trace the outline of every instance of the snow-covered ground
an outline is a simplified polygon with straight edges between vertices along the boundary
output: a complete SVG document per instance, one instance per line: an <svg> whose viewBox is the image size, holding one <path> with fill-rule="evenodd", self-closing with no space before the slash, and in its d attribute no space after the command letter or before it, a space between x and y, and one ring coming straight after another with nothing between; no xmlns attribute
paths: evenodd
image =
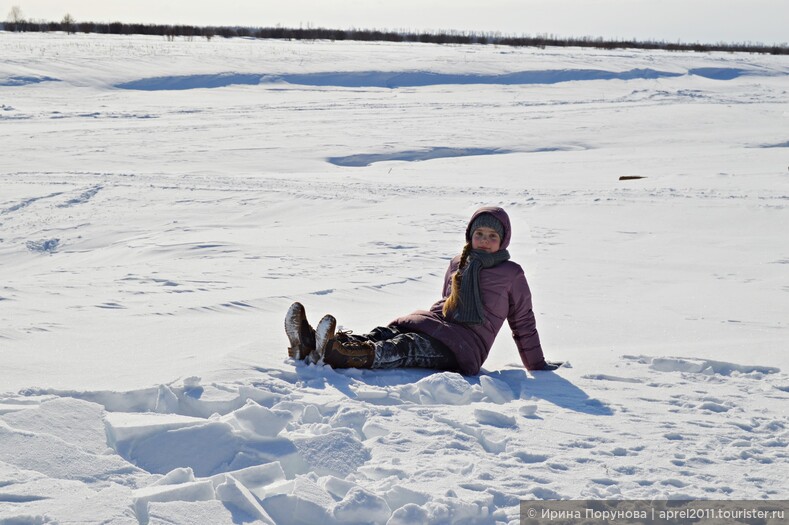
<svg viewBox="0 0 789 525"><path fill-rule="evenodd" d="M789 60L772 56L406 44L229 40L168 41L150 37L0 33L0 523L517 523L521 499L787 499L789 424L789 235ZM424 371L339 371L288 361L282 317L291 301L302 301L312 321L331 311L343 327L362 332L437 300L447 261L462 248L464 222L480 205L502 205L511 215L514 232L510 253L527 272L546 356L570 363L556 372L525 372L505 327L479 377Z"/></svg>

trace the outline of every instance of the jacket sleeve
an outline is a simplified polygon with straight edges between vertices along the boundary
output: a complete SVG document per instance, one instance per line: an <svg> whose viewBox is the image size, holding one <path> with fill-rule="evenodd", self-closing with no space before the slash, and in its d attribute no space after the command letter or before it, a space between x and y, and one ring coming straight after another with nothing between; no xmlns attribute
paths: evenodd
<svg viewBox="0 0 789 525"><path fill-rule="evenodd" d="M509 296L509 310L507 320L512 331L512 335L517 347L522 361L525 367L530 370L540 369L544 366L545 362L532 306L532 296L523 270L519 268L518 272L513 281Z"/></svg>
<svg viewBox="0 0 789 525"><path fill-rule="evenodd" d="M450 295L451 291L451 280L454 273L457 269L459 265L459 255L451 260L445 273L443 282L442 295L442 299L446 299Z"/></svg>

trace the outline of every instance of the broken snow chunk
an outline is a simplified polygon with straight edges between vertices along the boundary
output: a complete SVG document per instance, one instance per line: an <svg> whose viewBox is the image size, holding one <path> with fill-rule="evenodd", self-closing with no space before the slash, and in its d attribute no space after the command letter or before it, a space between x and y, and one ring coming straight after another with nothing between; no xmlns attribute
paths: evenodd
<svg viewBox="0 0 789 525"><path fill-rule="evenodd" d="M650 367L654 370L664 372L674 372L699 373L703 371L705 367L704 363L695 362L683 359L671 358L652 358Z"/></svg>
<svg viewBox="0 0 789 525"><path fill-rule="evenodd" d="M702 360L691 358L651 358L643 357L638 361L648 363L653 370L664 372L673 372L696 373L707 375L719 375L730 376L742 374L755 379L760 379L766 374L772 374L780 372L780 369L776 368L757 365L742 365L726 362L707 360Z"/></svg>
<svg viewBox="0 0 789 525"><path fill-rule="evenodd" d="M359 487L353 487L342 500L334 505L333 514L338 523L347 524L367 523L372 524L386 524L391 515L391 511L387 503L384 499L369 492Z"/></svg>
<svg viewBox="0 0 789 525"><path fill-rule="evenodd" d="M238 482L232 475L226 475L225 482L219 485L216 489L217 498L224 502L228 507L241 511L252 519L261 521L265 524L271 525L275 525L275 523L259 503L253 494L243 484Z"/></svg>
<svg viewBox="0 0 789 525"><path fill-rule="evenodd" d="M238 440L226 423L210 422L202 425L170 430L156 434L145 440L135 443L129 458L134 463L151 472L168 471L177 467L191 467L197 476L209 476L218 471L227 470L226 466L232 463L240 448Z"/></svg>
<svg viewBox="0 0 789 525"><path fill-rule="evenodd" d="M176 524L183 525L230 525L234 524L234 518L230 510L219 499L195 502L174 501L168 502L152 502L148 504L148 525L156 525ZM127 523L124 521L119 521L118 523ZM103 523L116 523L107 521Z"/></svg>
<svg viewBox="0 0 789 525"><path fill-rule="evenodd" d="M185 389L194 389L200 387L201 378L198 376L191 376L183 379L183 384Z"/></svg>
<svg viewBox="0 0 789 525"><path fill-rule="evenodd" d="M196 481L193 470L188 467L184 468L177 468L172 470L163 477L152 484L153 486L166 485L172 485L188 483Z"/></svg>
<svg viewBox="0 0 789 525"><path fill-rule="evenodd" d="M514 399L514 394L508 384L500 380L486 375L480 376L480 384L484 393L492 403L503 404L508 403Z"/></svg>
<svg viewBox="0 0 789 525"><path fill-rule="evenodd" d="M203 481L174 485L152 486L133 491L134 505L134 510L140 523L148 523L149 519L148 510L149 503L154 502L185 501L193 502L211 500L215 499L215 492L211 481Z"/></svg>
<svg viewBox="0 0 789 525"><path fill-rule="evenodd" d="M514 417L495 411L478 408L474 410L474 416L477 421L482 424L503 428L513 428L517 427L516 419Z"/></svg>
<svg viewBox="0 0 789 525"><path fill-rule="evenodd" d="M177 396L167 385L159 385L156 404L154 411L158 413L178 413L179 401Z"/></svg>
<svg viewBox="0 0 789 525"><path fill-rule="evenodd" d="M306 424L315 423L322 423L323 419L318 408L314 405L307 405L304 409L301 419L302 423Z"/></svg>
<svg viewBox="0 0 789 525"><path fill-rule="evenodd" d="M273 483L262 488L257 489L253 491L260 502L275 496L288 495L292 494L294 489L297 478L289 480L281 480Z"/></svg>
<svg viewBox="0 0 789 525"><path fill-rule="evenodd" d="M328 476L321 479L320 484L324 489L334 497L338 499L344 498L351 489L358 486L355 483L332 476Z"/></svg>
<svg viewBox="0 0 789 525"><path fill-rule="evenodd" d="M384 494L384 496L391 509L397 509L401 507L411 505L420 506L425 504L430 500L430 496L425 493L416 491L401 485L395 485Z"/></svg>
<svg viewBox="0 0 789 525"><path fill-rule="evenodd" d="M53 435L47 433L15 429L0 418L0 467L8 463L25 470L34 471L53 478L95 482L113 479L120 476L140 474L140 471L116 455L95 454ZM0 476L0 486L6 481Z"/></svg>
<svg viewBox="0 0 789 525"><path fill-rule="evenodd" d="M291 490L287 492L274 493L261 500L261 505L275 523L286 523L294 525L312 525L320 523L329 523L333 521L327 511L335 502L331 495L311 480L305 477L297 477L295 480L282 484L282 488L290 488Z"/></svg>
<svg viewBox="0 0 789 525"><path fill-rule="evenodd" d="M95 454L104 454L107 450L107 440L105 426L103 420L105 413L104 408L99 404L74 398L56 398L43 401L39 404L26 404L27 410L20 410L5 414L2 419L16 429L55 436L87 452Z"/></svg>
<svg viewBox="0 0 789 525"><path fill-rule="evenodd" d="M394 477L401 480L407 476L405 471L397 467L378 464L374 464L372 465L366 465L359 467L358 472L368 479L373 480L381 480Z"/></svg>
<svg viewBox="0 0 789 525"><path fill-rule="evenodd" d="M294 439L294 444L304 462L319 475L333 475L343 478L358 468L370 459L370 453L360 441L353 435L353 431L346 429L336 429L325 434L301 439Z"/></svg>
<svg viewBox="0 0 789 525"><path fill-rule="evenodd" d="M286 480L286 475L280 463L276 461L275 462L252 466L243 469L216 475L210 478L216 487L225 482L228 475L231 476L246 487L256 496L261 499L267 494L267 490L274 485Z"/></svg>
<svg viewBox="0 0 789 525"><path fill-rule="evenodd" d="M493 504L493 495L488 495L488 497L478 501L466 501L453 496L442 498L440 501L447 506L452 519L453 523L470 523L487 522L490 514L489 506ZM427 507L432 506L429 503ZM441 512L443 515L443 508Z"/></svg>
<svg viewBox="0 0 789 525"><path fill-rule="evenodd" d="M428 525L430 522L430 518L428 512L420 506L410 503L394 511L390 519L388 520L387 525Z"/></svg>
<svg viewBox="0 0 789 525"><path fill-rule="evenodd" d="M251 400L263 406L271 407L282 399L282 394L275 393L268 390L265 390L249 386L240 386L238 389L238 397L241 399Z"/></svg>
<svg viewBox="0 0 789 525"><path fill-rule="evenodd" d="M300 420L305 409L305 405L301 402L284 400L285 401L279 401L269 408L274 411L285 411L291 413L291 421L296 421Z"/></svg>
<svg viewBox="0 0 789 525"><path fill-rule="evenodd" d="M378 400L383 399L389 397L389 391L385 389L381 388L371 387L360 387L355 389L356 398L362 401Z"/></svg>
<svg viewBox="0 0 789 525"><path fill-rule="evenodd" d="M480 443L487 452L496 454L504 452L509 442L509 438L505 437L497 440L493 437L489 436L485 433L480 434Z"/></svg>
<svg viewBox="0 0 789 525"><path fill-rule="evenodd" d="M174 414L134 413L109 412L105 416L105 422L108 444L124 457L134 443L147 437L164 431L202 424L206 421L204 419Z"/></svg>
<svg viewBox="0 0 789 525"><path fill-rule="evenodd" d="M537 412L538 406L537 404L527 404L519 407L519 412L522 416L527 417L535 417Z"/></svg>
<svg viewBox="0 0 789 525"><path fill-rule="evenodd" d="M363 426L367 421L370 416L370 411L366 409L360 408L341 407L329 420L329 424L333 427L341 429L353 429L360 438L364 438L362 430Z"/></svg>
<svg viewBox="0 0 789 525"><path fill-rule="evenodd" d="M460 405L469 404L470 402L480 400L482 397L481 389L476 385L472 387L466 379L459 374L451 372L445 372L431 375L418 381L415 385L418 391L417 394L419 401L423 404L439 404Z"/></svg>
<svg viewBox="0 0 789 525"><path fill-rule="evenodd" d="M387 425L375 420L365 422L362 428L362 432L366 440L381 436L385 436L389 434L390 430Z"/></svg>
<svg viewBox="0 0 789 525"><path fill-rule="evenodd" d="M203 477L274 461L287 461L291 455L294 461L298 460L297 452L291 441L283 438L258 437L246 440L231 424L217 420L204 420L179 416L155 414L143 414L138 420L143 428L118 427L116 421L107 434L118 433L110 440L118 453L129 461L149 472L164 474L180 467L191 467L196 476ZM143 416L151 421L146 425ZM157 419L161 424L156 427Z"/></svg>
<svg viewBox="0 0 789 525"><path fill-rule="evenodd" d="M275 437L281 432L290 420L292 416L290 412L279 410L272 410L262 406L251 400L248 400L245 406L227 415L220 419L229 424L243 436L252 438L257 437Z"/></svg>

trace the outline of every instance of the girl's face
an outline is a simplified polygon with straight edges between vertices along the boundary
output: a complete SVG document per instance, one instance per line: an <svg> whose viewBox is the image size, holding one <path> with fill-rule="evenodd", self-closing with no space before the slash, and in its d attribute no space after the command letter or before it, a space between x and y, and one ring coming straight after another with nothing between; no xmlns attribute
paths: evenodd
<svg viewBox="0 0 789 525"><path fill-rule="evenodd" d="M498 234L494 229L487 227L480 227L473 232L471 237L472 249L481 250L489 253L493 253L499 251L501 244L501 239Z"/></svg>

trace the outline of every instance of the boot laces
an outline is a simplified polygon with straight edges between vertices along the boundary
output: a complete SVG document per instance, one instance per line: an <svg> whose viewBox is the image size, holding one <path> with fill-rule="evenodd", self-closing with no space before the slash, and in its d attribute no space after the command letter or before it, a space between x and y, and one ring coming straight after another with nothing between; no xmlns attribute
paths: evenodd
<svg viewBox="0 0 789 525"><path fill-rule="evenodd" d="M335 339L341 344L344 349L354 351L358 351L362 350L367 351L372 350L373 344L371 341L365 339L359 340L355 340L348 337L354 332L350 330L339 329L335 335Z"/></svg>
<svg viewBox="0 0 789 525"><path fill-rule="evenodd" d="M353 332L352 330L348 330L340 329L336 332L335 336L335 340L336 339L344 344L349 343L351 339L347 336L350 336Z"/></svg>

